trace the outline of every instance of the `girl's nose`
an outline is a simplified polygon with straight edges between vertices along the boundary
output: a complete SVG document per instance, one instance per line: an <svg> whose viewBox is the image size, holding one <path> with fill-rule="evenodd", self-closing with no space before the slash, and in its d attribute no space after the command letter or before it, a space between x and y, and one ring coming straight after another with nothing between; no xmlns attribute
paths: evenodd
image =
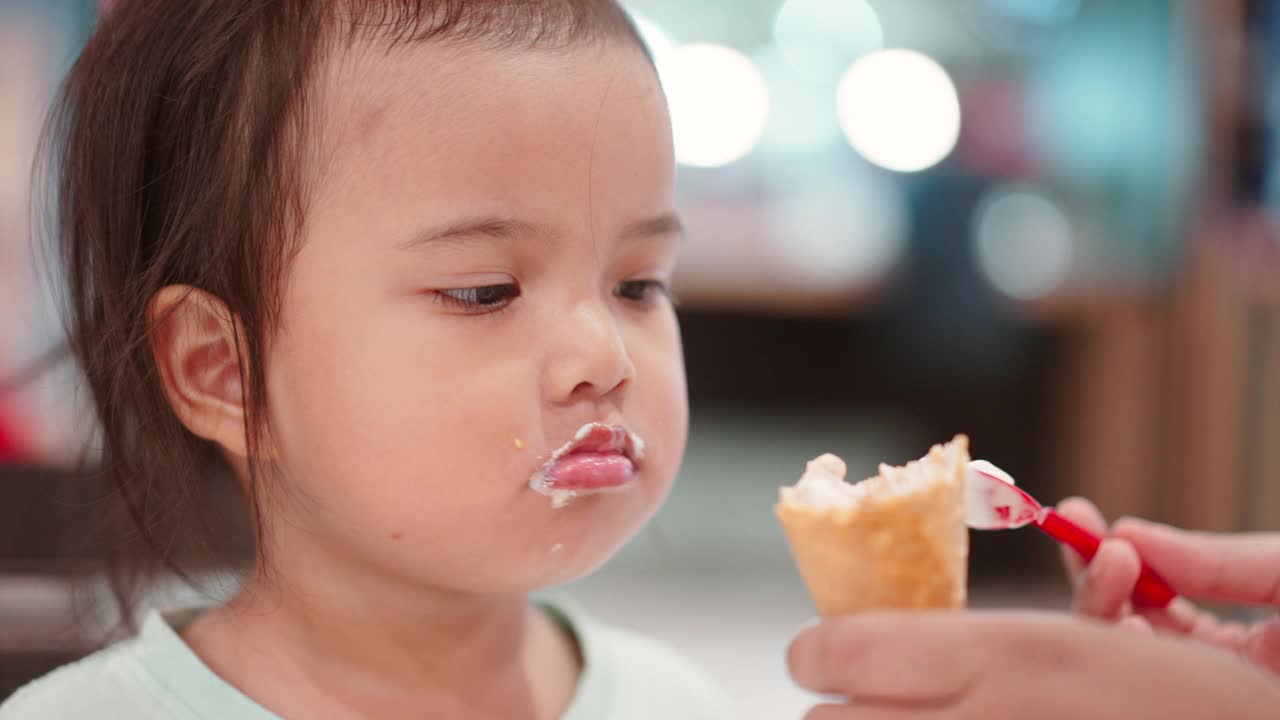
<svg viewBox="0 0 1280 720"><path fill-rule="evenodd" d="M548 372L551 394L557 401L566 402L604 397L622 388L634 377L635 368L617 321L603 301L594 301L577 304L559 325L558 347L548 367Z"/></svg>

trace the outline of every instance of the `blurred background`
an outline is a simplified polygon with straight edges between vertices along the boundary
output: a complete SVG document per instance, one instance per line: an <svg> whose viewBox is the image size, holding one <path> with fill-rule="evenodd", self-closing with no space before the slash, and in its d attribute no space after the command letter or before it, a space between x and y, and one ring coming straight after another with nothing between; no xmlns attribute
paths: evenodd
<svg viewBox="0 0 1280 720"><path fill-rule="evenodd" d="M688 241L678 282L693 418L687 461L671 500L654 522L601 573L559 591L601 616L657 635L689 652L732 690L744 717L797 717L809 701L786 680L782 653L790 635L813 613L771 512L778 485L795 481L807 459L827 450L843 455L855 476L873 475L877 462L902 462L963 431L976 454L1002 465L1042 501L1087 494L1111 517L1131 513L1205 530L1280 529L1280 149L1280 3L1272 0L635 0L629 4L654 54L671 104ZM28 206L30 164L46 102L99 12L90 0L0 0L0 699L29 678L85 651L68 589L94 587L102 568L78 548L92 524L97 489L77 464L88 427L74 372L59 352L59 326L31 249ZM971 579L974 606L1067 607L1053 544L1025 530L973 536Z"/></svg>

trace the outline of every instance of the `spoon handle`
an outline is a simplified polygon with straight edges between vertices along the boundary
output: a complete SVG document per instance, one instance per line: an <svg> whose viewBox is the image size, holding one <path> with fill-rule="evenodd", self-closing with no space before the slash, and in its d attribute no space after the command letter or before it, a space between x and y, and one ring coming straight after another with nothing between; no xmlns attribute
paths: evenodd
<svg viewBox="0 0 1280 720"><path fill-rule="evenodd" d="M1071 547L1087 561L1092 560L1101 543L1101 538L1059 514L1051 508L1046 508L1042 514L1036 521L1036 525L1049 536ZM1160 575L1143 561L1140 575L1132 596L1134 606L1151 609L1164 608L1178 595Z"/></svg>

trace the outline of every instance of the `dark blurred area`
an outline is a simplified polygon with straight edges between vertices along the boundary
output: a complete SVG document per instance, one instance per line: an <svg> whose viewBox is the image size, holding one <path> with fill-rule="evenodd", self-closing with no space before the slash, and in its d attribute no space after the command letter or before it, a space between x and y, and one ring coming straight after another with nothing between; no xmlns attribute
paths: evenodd
<svg viewBox="0 0 1280 720"><path fill-rule="evenodd" d="M1110 517L1131 513L1202 530L1280 529L1280 1L1258 0L1195 2L1068 0L637 0L629 3L653 51L671 103L688 240L678 282L693 419L688 458L676 491L653 525L598 576L569 589L613 619L662 635L696 654L766 718L799 707L781 669L781 642L811 612L770 510L778 486L796 480L808 458L828 450L845 456L854 475L872 475L878 462L900 463L962 431L976 454L1003 466L1042 502L1087 495ZM93 432L74 371L60 353L55 284L33 245L28 201L31 160L46 103L100 10L90 0L0 0L0 699L25 680L85 650L73 601L101 590L100 552L93 535L96 488L85 447ZM973 534L973 604L1066 606L1054 545L1029 532ZM727 673L745 653L773 653L757 672Z"/></svg>

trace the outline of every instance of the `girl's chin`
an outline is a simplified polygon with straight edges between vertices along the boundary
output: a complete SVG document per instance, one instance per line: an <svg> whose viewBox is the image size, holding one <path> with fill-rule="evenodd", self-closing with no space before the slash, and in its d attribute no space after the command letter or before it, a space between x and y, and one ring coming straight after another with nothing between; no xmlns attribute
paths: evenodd
<svg viewBox="0 0 1280 720"><path fill-rule="evenodd" d="M574 540L562 537L559 541L543 542L530 546L523 554L524 560L519 564L533 572L528 574L514 569L511 576L525 576L526 592L567 583L580 579L592 573L609 561L632 535L622 536L614 535Z"/></svg>

